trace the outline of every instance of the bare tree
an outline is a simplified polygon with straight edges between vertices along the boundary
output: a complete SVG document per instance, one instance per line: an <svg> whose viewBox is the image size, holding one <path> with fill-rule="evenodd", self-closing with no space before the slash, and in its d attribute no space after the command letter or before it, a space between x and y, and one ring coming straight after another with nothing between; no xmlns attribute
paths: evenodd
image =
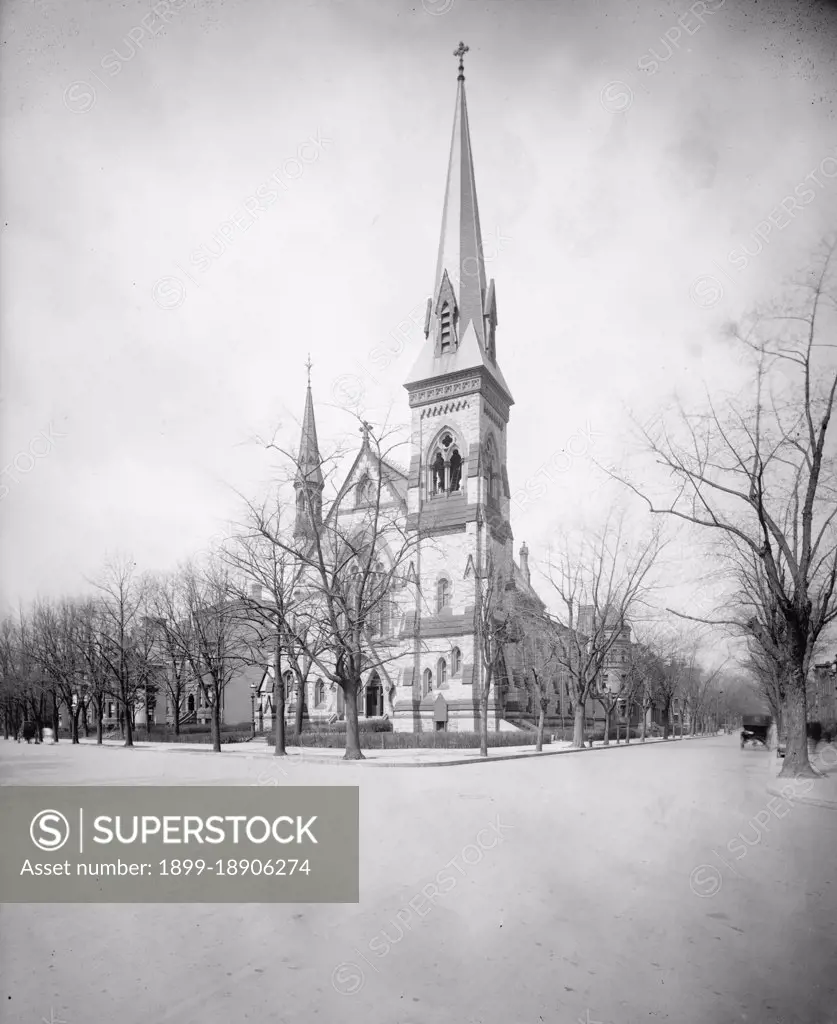
<svg viewBox="0 0 837 1024"><path fill-rule="evenodd" d="M641 712L641 723L640 742L646 742L648 718L654 706L655 696L658 691L663 673L663 664L661 659L654 651L648 639L644 639L631 646L629 671L636 680L634 699Z"/></svg>
<svg viewBox="0 0 837 1024"><path fill-rule="evenodd" d="M88 600L82 604L78 610L78 627L76 633L76 641L79 655L84 667L84 698L88 706L94 709L97 746L103 743L103 721L106 702L113 694L112 687L113 679L111 675L109 662L104 653L105 634L104 621L105 614L100 601Z"/></svg>
<svg viewBox="0 0 837 1024"><path fill-rule="evenodd" d="M777 668L784 681L784 724L787 731L787 749L782 776L815 775L808 759L806 731L807 708L806 675L811 651L825 628L837 618L837 484L835 480L834 433L831 423L837 389L837 347L831 339L835 302L833 258L836 244L830 243L786 300L730 332L753 361L749 394L729 399L721 409L709 397L707 410L692 414L681 408L676 424L662 422L641 432L646 450L670 476L673 491L664 501L653 496L649 488L621 479L636 493L645 498L652 513L675 517L720 536L735 549L756 559L779 617L768 643L777 650Z"/></svg>
<svg viewBox="0 0 837 1024"><path fill-rule="evenodd" d="M55 602L39 601L35 604L31 619L31 632L32 654L48 681L55 701L65 707L71 726L71 742L77 745L79 741L79 717L83 708L83 662L79 648L79 635L80 623L77 605L66 598ZM57 730L53 741L58 742Z"/></svg>
<svg viewBox="0 0 837 1024"><path fill-rule="evenodd" d="M118 558L108 561L100 578L94 582L100 593L98 605L100 613L98 622L100 630L98 645L98 654L106 666L111 679L111 691L117 703L124 730L125 746L133 746L135 701L146 671L145 656L146 641L142 621L148 583L137 575L135 563L129 559Z"/></svg>
<svg viewBox="0 0 837 1024"><path fill-rule="evenodd" d="M236 673L244 666L252 663L253 638L251 624L247 621L230 580L228 568L215 557L210 557L203 566L188 562L175 575L156 590L154 603L156 629L164 638L164 645L177 659L184 658L188 664L191 676L210 710L212 744L215 752L221 752L222 716L225 690Z"/></svg>
<svg viewBox="0 0 837 1024"><path fill-rule="evenodd" d="M28 680L27 664L22 642L20 628L11 616L6 616L0 622L0 706L3 716L4 738L19 739L26 713Z"/></svg>
<svg viewBox="0 0 837 1024"><path fill-rule="evenodd" d="M666 628L661 627L648 637L646 642L656 661L656 669L652 674L652 696L653 706L663 713L663 738L677 738L676 711L680 708L680 734L683 735L683 710L684 692L690 678L697 669L698 640L695 631L684 627L670 626Z"/></svg>
<svg viewBox="0 0 837 1024"><path fill-rule="evenodd" d="M478 575L474 616L474 627L481 670L480 677L477 683L480 733L480 756L488 757L488 732L490 696L494 688L497 705L501 704L500 686L506 648L511 644L521 642L521 630L513 610L513 596L507 585L511 582L488 555L485 560L485 569Z"/></svg>
<svg viewBox="0 0 837 1024"><path fill-rule="evenodd" d="M318 654L326 653L316 647L316 638L323 636L320 630L311 630L308 616L295 613L304 581L304 562L297 557L290 532L285 529L285 508L280 499L258 505L248 502L246 519L238 533L222 550L221 557L231 569L233 579L241 579L235 590L244 615L252 625L254 642L259 653L270 651L273 668L273 700L275 739L274 753L277 757L286 755L285 722L286 698L283 660L291 665L297 688L297 736L301 730L305 687L313 657L306 655L296 635L299 631L309 651L316 648Z"/></svg>
<svg viewBox="0 0 837 1024"><path fill-rule="evenodd" d="M307 485L316 472L321 472L322 460L314 467L297 455L272 445L290 461L300 485L297 508L309 527L291 539L279 532L272 534L275 546L296 560L302 574L299 602L290 621L289 640L297 656L309 660L331 682L339 687L344 697L346 721L346 759L362 759L357 702L363 672L374 667L385 671L386 664L399 656L400 650L391 631L393 593L408 583L409 557L415 546L415 536L408 534L404 522L405 505L392 497L392 469L388 460L395 443L391 432L362 423L363 443L353 468L324 516L321 505L322 484ZM359 489L362 483L365 488L360 501Z"/></svg>
<svg viewBox="0 0 837 1024"><path fill-rule="evenodd" d="M560 668L557 654L556 625L537 609L516 610L514 623L521 667L525 686L531 695L538 715L536 743L536 751L542 751L546 715Z"/></svg>
<svg viewBox="0 0 837 1024"><path fill-rule="evenodd" d="M149 579L148 609L150 624L153 634L155 656L161 666L168 703L171 711L175 736L180 734L183 716L190 691L196 684L188 651L194 647L193 624L183 599L182 573L174 573Z"/></svg>
<svg viewBox="0 0 837 1024"><path fill-rule="evenodd" d="M601 692L600 683L612 650L624 632L632 612L645 603L651 590L651 573L663 545L659 530L655 529L632 546L626 543L624 518L610 515L597 533L585 533L573 544L568 538L549 561L548 578L560 603L564 628L558 635L557 657L567 676L574 710L573 747L584 747L587 703Z"/></svg>

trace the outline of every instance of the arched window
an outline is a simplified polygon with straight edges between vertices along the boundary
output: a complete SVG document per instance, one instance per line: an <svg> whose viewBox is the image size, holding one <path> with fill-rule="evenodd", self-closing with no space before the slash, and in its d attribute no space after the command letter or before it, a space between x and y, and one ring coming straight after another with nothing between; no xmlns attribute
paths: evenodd
<svg viewBox="0 0 837 1024"><path fill-rule="evenodd" d="M461 670L461 653L459 647L453 647L451 654L451 673L453 677L459 674Z"/></svg>
<svg viewBox="0 0 837 1024"><path fill-rule="evenodd" d="M373 485L368 476L364 476L357 485L355 495L356 505L362 505L370 503L373 499Z"/></svg>
<svg viewBox="0 0 837 1024"><path fill-rule="evenodd" d="M282 677L286 694L290 693L292 689L294 678L293 673L289 670L284 672Z"/></svg>
<svg viewBox="0 0 837 1024"><path fill-rule="evenodd" d="M437 582L437 612L441 612L446 607L450 604L450 581L442 576Z"/></svg>
<svg viewBox="0 0 837 1024"><path fill-rule="evenodd" d="M321 679L317 679L314 688L314 703L315 707L318 707L325 703L325 689L323 681Z"/></svg>
<svg viewBox="0 0 837 1024"><path fill-rule="evenodd" d="M193 694L189 694L187 700L187 711L192 714L195 710L195 699Z"/></svg>
<svg viewBox="0 0 837 1024"><path fill-rule="evenodd" d="M428 459L429 473L429 491L432 496L459 492L461 488L463 460L459 450L459 446L452 433L448 431L444 431L439 438L438 442L431 448Z"/></svg>
<svg viewBox="0 0 837 1024"><path fill-rule="evenodd" d="M447 664L444 658L440 658L437 664L437 675L438 685L441 686L447 682Z"/></svg>
<svg viewBox="0 0 837 1024"><path fill-rule="evenodd" d="M422 695L427 696L432 691L433 685L433 675L431 669L426 669L423 674Z"/></svg>

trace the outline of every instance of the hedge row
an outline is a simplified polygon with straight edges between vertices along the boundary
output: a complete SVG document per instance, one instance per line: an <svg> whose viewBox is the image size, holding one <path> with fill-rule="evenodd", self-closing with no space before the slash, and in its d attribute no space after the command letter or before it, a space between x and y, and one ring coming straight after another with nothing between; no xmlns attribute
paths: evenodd
<svg viewBox="0 0 837 1024"><path fill-rule="evenodd" d="M212 742L212 736L211 727L192 723L181 726L179 735L175 733L172 726L152 725L149 734L142 725L134 730L134 738L140 742L147 737L151 742L174 743L199 743L206 744ZM250 741L252 737L252 730L250 724L221 724L221 742L225 744Z"/></svg>

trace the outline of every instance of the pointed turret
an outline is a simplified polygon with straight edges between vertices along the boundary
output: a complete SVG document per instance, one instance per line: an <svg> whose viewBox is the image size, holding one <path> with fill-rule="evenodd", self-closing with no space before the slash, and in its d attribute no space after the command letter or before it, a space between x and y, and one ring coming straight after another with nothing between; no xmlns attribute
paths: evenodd
<svg viewBox="0 0 837 1024"><path fill-rule="evenodd" d="M322 495L324 484L317 438L310 374L311 365L310 358L307 364L308 374L308 382L294 485L296 493L296 503L295 536L312 536L315 530L322 523Z"/></svg>
<svg viewBox="0 0 837 1024"><path fill-rule="evenodd" d="M407 387L443 375L484 367L511 402L511 394L497 363L494 336L497 320L493 281L487 286L465 91L463 57L468 48L461 43L453 55L459 57L456 103L443 209L441 233L433 290L425 326L426 342L406 383Z"/></svg>

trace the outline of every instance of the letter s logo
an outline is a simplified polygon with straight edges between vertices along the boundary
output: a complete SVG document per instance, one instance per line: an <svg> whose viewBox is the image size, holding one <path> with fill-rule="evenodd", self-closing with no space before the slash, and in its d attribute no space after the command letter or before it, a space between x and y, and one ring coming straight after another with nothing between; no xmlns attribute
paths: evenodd
<svg viewBox="0 0 837 1024"><path fill-rule="evenodd" d="M56 810L44 810L35 815L30 826L30 836L33 842L39 849L50 852L58 850L67 842L70 832L69 822L65 816Z"/></svg>

